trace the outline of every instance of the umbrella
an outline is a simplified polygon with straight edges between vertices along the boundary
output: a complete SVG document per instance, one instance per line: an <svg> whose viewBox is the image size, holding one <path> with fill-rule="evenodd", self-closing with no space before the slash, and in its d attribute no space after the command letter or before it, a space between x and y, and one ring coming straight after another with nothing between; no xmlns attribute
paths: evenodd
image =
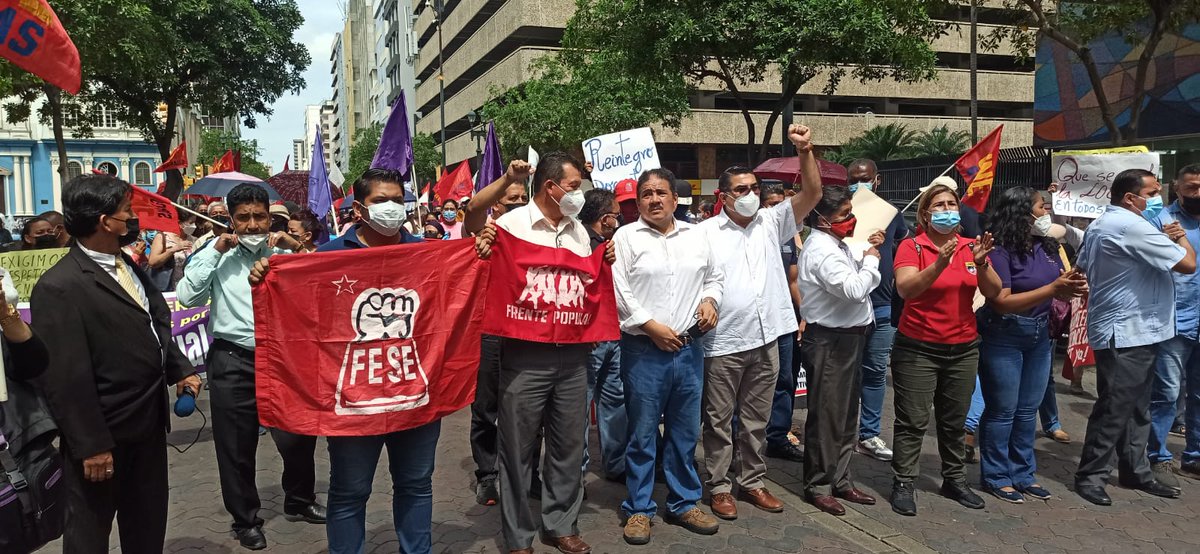
<svg viewBox="0 0 1200 554"><path fill-rule="evenodd" d="M776 179L788 183L800 183L800 163L798 157L787 157L785 158L772 158L765 161L752 171L755 175L763 179ZM821 159L817 159L823 185L846 185L848 181L847 170L841 165Z"/></svg>
<svg viewBox="0 0 1200 554"><path fill-rule="evenodd" d="M211 196L224 198L235 186L245 183L257 184L266 190L271 201L278 201L283 199L278 192L267 183L256 177L238 172L222 172L208 175L200 179L187 189L186 194Z"/></svg>

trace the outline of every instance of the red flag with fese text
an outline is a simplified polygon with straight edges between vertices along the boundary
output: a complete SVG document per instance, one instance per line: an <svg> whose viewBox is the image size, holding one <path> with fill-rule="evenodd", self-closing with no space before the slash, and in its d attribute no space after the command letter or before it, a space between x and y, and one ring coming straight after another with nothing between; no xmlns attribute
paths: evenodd
<svg viewBox="0 0 1200 554"><path fill-rule="evenodd" d="M310 254L273 256L264 282L254 288L256 394L261 424L304 435L333 436L379 435L414 428L437 420L469 404L473 400L479 361L483 290L488 274L488 263L478 260L472 240L455 240Z"/></svg>
<svg viewBox="0 0 1200 554"><path fill-rule="evenodd" d="M484 333L534 342L569 344L616 340L620 338L611 267L604 260L605 246L601 245L589 256L583 258L564 248L552 248L534 244L519 239L502 228L496 227L497 237L492 247L491 268Z"/></svg>
<svg viewBox="0 0 1200 554"><path fill-rule="evenodd" d="M146 190L138 186L133 186L131 201L133 212L138 216L140 229L165 231L177 234L181 234L177 211L171 201L164 197Z"/></svg>
<svg viewBox="0 0 1200 554"><path fill-rule="evenodd" d="M72 94L77 94L81 86L81 66L79 53L57 16L46 0L0 0L0 51L0 55L19 67Z"/></svg>
<svg viewBox="0 0 1200 554"><path fill-rule="evenodd" d="M962 197L962 203L967 205L981 212L985 210L995 178L998 164L1000 160L999 155L1003 125L1000 125L969 150L955 162L955 166L965 181L967 188Z"/></svg>

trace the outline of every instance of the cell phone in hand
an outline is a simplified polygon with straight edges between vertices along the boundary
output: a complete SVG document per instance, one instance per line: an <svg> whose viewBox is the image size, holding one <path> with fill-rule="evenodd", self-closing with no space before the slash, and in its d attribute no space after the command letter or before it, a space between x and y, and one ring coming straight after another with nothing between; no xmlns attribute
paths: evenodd
<svg viewBox="0 0 1200 554"><path fill-rule="evenodd" d="M686 330L686 334L693 340L699 339L707 333L707 331L701 329L699 321Z"/></svg>

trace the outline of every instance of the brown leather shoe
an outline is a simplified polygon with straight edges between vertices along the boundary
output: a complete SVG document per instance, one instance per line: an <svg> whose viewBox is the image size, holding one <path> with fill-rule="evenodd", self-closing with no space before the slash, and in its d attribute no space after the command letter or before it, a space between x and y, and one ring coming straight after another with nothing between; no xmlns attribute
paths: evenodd
<svg viewBox="0 0 1200 554"><path fill-rule="evenodd" d="M832 496L821 494L811 494L806 494L806 500L817 508L826 513L836 516L843 516L845 513L845 508Z"/></svg>
<svg viewBox="0 0 1200 554"><path fill-rule="evenodd" d="M737 519L737 510L736 503L731 493L716 493L711 496L710 504L713 514L722 519L729 520L733 520Z"/></svg>
<svg viewBox="0 0 1200 554"><path fill-rule="evenodd" d="M591 554L592 548L577 535L569 535L571 536L555 537L543 536L542 539L543 544L554 547L563 554Z"/></svg>
<svg viewBox="0 0 1200 554"><path fill-rule="evenodd" d="M865 505L875 505L877 500L873 497L856 488L852 488L845 491L835 491L833 495L837 498L851 503Z"/></svg>
<svg viewBox="0 0 1200 554"><path fill-rule="evenodd" d="M742 492L743 499L758 508L767 512L778 513L783 511L783 503L779 499L774 497L765 487Z"/></svg>

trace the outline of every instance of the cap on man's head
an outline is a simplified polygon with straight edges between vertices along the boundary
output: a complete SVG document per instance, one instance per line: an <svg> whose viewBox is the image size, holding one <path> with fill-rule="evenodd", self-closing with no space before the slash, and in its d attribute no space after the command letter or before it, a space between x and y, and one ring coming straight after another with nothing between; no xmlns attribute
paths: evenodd
<svg viewBox="0 0 1200 554"><path fill-rule="evenodd" d="M676 179L674 183L675 193L676 191L678 205L690 206L692 203L692 184L686 180Z"/></svg>
<svg viewBox="0 0 1200 554"><path fill-rule="evenodd" d="M286 206L279 204L272 204L269 209L269 214L272 216L280 216L284 218L290 218L290 213Z"/></svg>
<svg viewBox="0 0 1200 554"><path fill-rule="evenodd" d="M958 183L952 177L946 176L939 176L933 180L930 184L920 188L919 191L923 193L937 185L944 185L956 192L958 191Z"/></svg>
<svg viewBox="0 0 1200 554"><path fill-rule="evenodd" d="M618 203L630 200L635 200L637 197L637 181L633 179L626 179L617 183L614 189L615 196Z"/></svg>

